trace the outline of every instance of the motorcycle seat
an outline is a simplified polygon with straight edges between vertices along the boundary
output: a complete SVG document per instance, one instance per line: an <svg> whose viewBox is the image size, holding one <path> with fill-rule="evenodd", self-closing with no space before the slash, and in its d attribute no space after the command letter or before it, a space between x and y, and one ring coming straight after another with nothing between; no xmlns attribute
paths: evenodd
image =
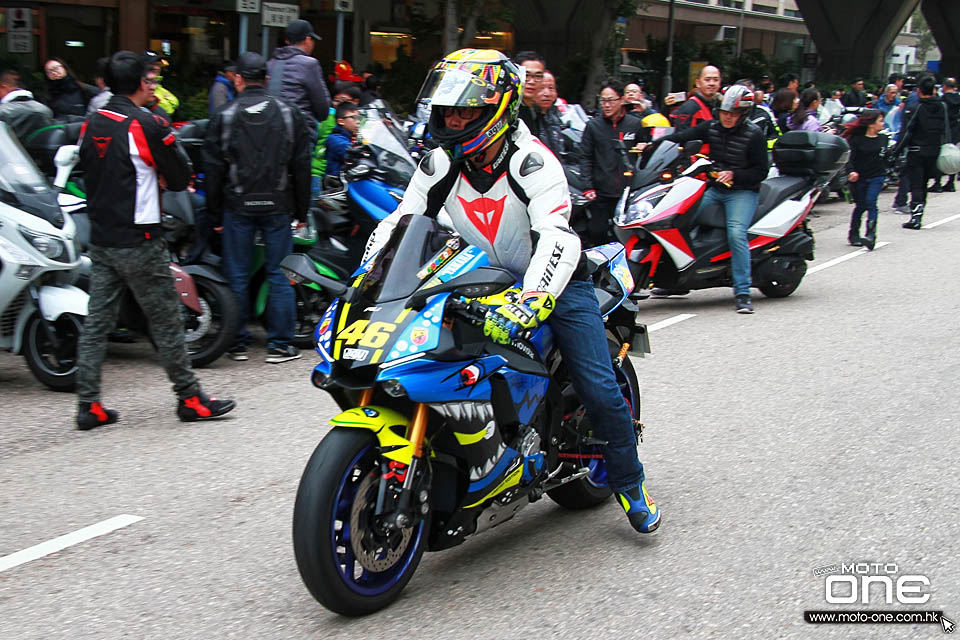
<svg viewBox="0 0 960 640"><path fill-rule="evenodd" d="M793 176L780 176L762 181L760 186L758 204L751 221L751 225L768 213L771 209L788 198L801 192L809 186L809 181L805 178ZM696 217L696 225L699 226L726 229L726 220L724 210L720 204L713 204L700 210Z"/></svg>
<svg viewBox="0 0 960 640"><path fill-rule="evenodd" d="M756 222L776 206L785 200L807 189L810 182L805 178L793 176L780 176L763 181L760 186L758 205L751 222L752 224Z"/></svg>

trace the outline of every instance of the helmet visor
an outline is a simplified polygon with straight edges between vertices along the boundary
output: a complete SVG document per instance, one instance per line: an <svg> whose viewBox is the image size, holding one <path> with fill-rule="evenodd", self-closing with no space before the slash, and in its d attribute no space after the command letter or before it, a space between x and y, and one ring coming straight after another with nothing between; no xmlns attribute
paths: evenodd
<svg viewBox="0 0 960 640"><path fill-rule="evenodd" d="M497 104L500 98L500 94L496 85L469 71L458 68L440 68L432 71L425 81L417 98L418 103L422 102L436 106L483 107L493 104Z"/></svg>

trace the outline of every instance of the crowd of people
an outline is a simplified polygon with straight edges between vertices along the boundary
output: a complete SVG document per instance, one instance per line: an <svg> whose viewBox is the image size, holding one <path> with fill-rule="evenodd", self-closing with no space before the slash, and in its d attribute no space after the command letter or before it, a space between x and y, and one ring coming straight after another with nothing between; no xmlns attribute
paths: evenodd
<svg viewBox="0 0 960 640"><path fill-rule="evenodd" d="M577 162L589 207L584 243L599 244L608 240L614 208L626 185L620 146L642 148L651 141L653 127L673 127L672 141L703 140L702 152L722 168L717 182L730 188L709 190L705 202L719 202L726 210L737 312L753 313L746 228L769 164L767 151L783 132L821 130L821 113L832 104L862 109L841 133L851 145L849 184L855 203L848 238L851 244L872 249L876 242L877 195L889 176L888 166L894 156L904 157L894 209L911 215L904 228L920 229L927 191L955 190L953 175L941 185L935 162L942 140L960 141L960 97L955 79L947 78L939 91L932 76L922 77L913 92L904 92L904 77L893 75L879 97L865 92L862 78L825 98L812 83L802 88L796 74L785 74L774 84L767 75L726 83L718 67L707 65L698 73L693 90L682 99L671 93L661 104L644 90L643 82L606 81L600 86L597 114L586 122L576 154L570 154L564 115L571 106L557 94L557 80L541 54L523 50L512 58L523 79L516 115L533 137L556 157ZM291 222L304 223L311 200L340 175L348 149L357 142L360 108L381 97L378 77L357 75L347 63L337 63L330 84L313 52L318 36L306 20L294 20L286 27L286 44L274 50L269 60L251 52L224 64L209 88L208 103L211 114L203 157L207 173L207 215L223 229L224 263L242 317L230 356L239 361L248 359L248 269L255 235L267 245L268 312L268 362L284 362L301 356L292 342L295 304L278 263L292 249ZM0 72L0 117L21 137L60 118L86 118L90 128L118 106L116 56L99 60L93 86L80 82L62 59L50 59L44 64L45 91L38 97L25 88L17 71ZM134 105L168 123L179 100L161 85L166 61L149 50L133 57L146 71L144 88ZM893 130L896 148L885 134L882 130ZM653 289L654 296L680 292ZM88 392L84 401L94 402L95 393Z"/></svg>

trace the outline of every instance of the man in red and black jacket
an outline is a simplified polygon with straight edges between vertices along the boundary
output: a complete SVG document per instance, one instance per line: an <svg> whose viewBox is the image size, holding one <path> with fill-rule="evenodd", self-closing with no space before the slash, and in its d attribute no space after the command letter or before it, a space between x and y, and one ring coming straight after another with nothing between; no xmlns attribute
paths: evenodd
<svg viewBox="0 0 960 640"><path fill-rule="evenodd" d="M115 95L83 124L80 142L80 162L84 169L88 198L87 208L91 226L89 255L91 263L89 311L78 346L78 406L77 429L86 430L117 421L118 412L105 409L100 402L100 377L108 333L114 329L122 296L128 287L150 321L152 336L178 399L178 417L185 422L222 415L235 407L234 401L217 400L204 394L191 368L185 345L180 303L168 265L171 258L161 231L160 187L185 190L191 173L190 162L165 118L140 108L152 101L157 80L155 71L146 67L137 55L126 50L114 54L107 65L107 81Z"/></svg>
<svg viewBox="0 0 960 640"><path fill-rule="evenodd" d="M718 68L708 65L702 69L695 83L696 90L690 98L670 113L669 118L677 132L692 128L705 121L715 120L714 111L716 104L716 99L721 87L721 76ZM708 150L702 152L708 153Z"/></svg>
<svg viewBox="0 0 960 640"><path fill-rule="evenodd" d="M581 175L585 185L584 196L590 201L589 210L588 237L585 243L593 247L610 241L610 224L618 201L631 179L623 174L636 158L624 158L624 148L628 149L648 140L649 134L643 126L641 118L628 112L623 98L624 86L618 81L609 81L601 87L600 98L601 114L591 119L586 125L581 141ZM624 143L622 148L618 141Z"/></svg>

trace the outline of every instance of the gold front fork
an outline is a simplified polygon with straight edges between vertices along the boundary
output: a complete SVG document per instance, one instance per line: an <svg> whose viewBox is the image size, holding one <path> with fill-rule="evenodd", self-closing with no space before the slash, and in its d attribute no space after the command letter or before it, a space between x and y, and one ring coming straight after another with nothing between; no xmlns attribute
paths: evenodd
<svg viewBox="0 0 960 640"><path fill-rule="evenodd" d="M407 439L414 445L413 458L419 458L422 456L423 443L426 431L428 419L428 406L424 403L416 403L412 420L408 430Z"/></svg>

